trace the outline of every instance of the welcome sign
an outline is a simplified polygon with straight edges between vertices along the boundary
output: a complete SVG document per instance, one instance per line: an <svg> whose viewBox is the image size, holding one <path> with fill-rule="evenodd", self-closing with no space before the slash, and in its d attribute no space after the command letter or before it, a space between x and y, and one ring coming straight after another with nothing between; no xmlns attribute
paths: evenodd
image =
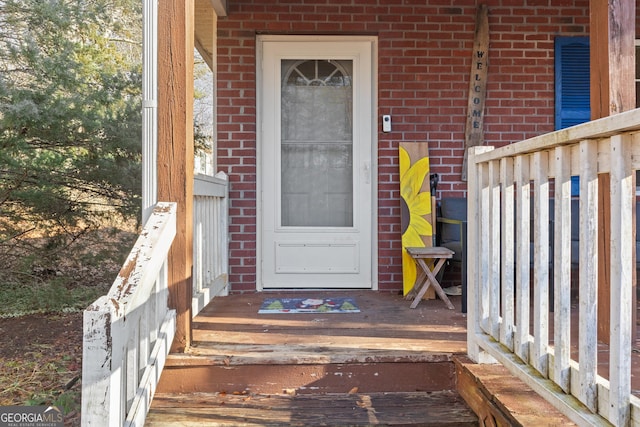
<svg viewBox="0 0 640 427"><path fill-rule="evenodd" d="M465 132L465 148L462 172L462 180L466 182L467 176L467 159L469 147L482 145L484 141L483 136L483 121L486 91L488 68L489 32L487 4L483 4L478 7L476 19L476 25L474 43L472 55L469 90L469 94Z"/></svg>

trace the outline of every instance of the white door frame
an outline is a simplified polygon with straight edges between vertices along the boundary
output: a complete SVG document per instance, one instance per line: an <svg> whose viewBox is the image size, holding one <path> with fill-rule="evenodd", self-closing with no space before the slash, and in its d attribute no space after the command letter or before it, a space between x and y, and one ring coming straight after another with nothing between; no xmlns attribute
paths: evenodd
<svg viewBox="0 0 640 427"><path fill-rule="evenodd" d="M371 44L371 56L372 60L371 69L371 125L371 151L372 155L371 162L371 231L371 290L378 290L378 196L377 174L378 166L378 150L377 87L377 49L378 40L376 36L322 36L258 35L256 42L256 136L257 140L256 155L257 184L256 203L257 210L256 223L257 230L256 237L256 287L257 291L263 291L263 271L262 267L264 234L262 225L263 211L262 195L264 191L263 184L263 169L262 165L264 140L261 128L264 111L262 111L263 99L262 89L263 85L262 63L264 54L263 49L263 43L267 41L336 42L360 42L365 41Z"/></svg>

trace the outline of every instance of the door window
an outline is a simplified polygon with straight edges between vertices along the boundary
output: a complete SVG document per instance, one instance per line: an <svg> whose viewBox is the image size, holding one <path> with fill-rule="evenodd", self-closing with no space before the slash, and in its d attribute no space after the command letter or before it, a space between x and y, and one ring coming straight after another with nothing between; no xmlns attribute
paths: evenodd
<svg viewBox="0 0 640 427"><path fill-rule="evenodd" d="M353 64L351 60L295 60L287 59L281 61L282 88L281 97L281 225L300 227L353 227L353 98L352 75Z"/></svg>

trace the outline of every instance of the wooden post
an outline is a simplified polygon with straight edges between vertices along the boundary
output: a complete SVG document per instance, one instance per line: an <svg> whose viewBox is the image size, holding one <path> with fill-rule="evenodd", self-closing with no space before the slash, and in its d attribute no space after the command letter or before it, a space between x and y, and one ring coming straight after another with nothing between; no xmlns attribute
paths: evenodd
<svg viewBox="0 0 640 427"><path fill-rule="evenodd" d="M193 247L193 182L194 178L193 101L194 0L160 0L158 5L158 197L160 201L177 202L177 227L176 236L168 258L169 270L169 306L176 310L176 332L171 352L184 352L191 344L192 263Z"/></svg>
<svg viewBox="0 0 640 427"><path fill-rule="evenodd" d="M630 110L635 108L635 91L629 89L633 84L635 77L634 43L635 33L635 0L590 0L590 56L591 120ZM610 290L609 273L610 247L610 229L609 225L610 213L609 174L599 174L599 224L603 227L601 231L598 250L599 255L598 273L599 277L598 296L598 339L604 342L609 343L609 310Z"/></svg>

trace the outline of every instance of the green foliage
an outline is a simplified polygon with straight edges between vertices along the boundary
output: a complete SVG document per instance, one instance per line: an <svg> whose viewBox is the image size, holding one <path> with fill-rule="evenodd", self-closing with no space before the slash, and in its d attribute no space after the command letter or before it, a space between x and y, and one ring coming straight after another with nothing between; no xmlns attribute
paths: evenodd
<svg viewBox="0 0 640 427"><path fill-rule="evenodd" d="M31 253L12 260L12 268L0 269L0 318L22 316L28 314L70 312L82 310L101 295L105 294L113 282L127 254L137 236L134 232L124 232L114 228L103 227L101 230L84 235L61 251L48 250L47 256L40 256L44 250L35 250Z"/></svg>
<svg viewBox="0 0 640 427"><path fill-rule="evenodd" d="M76 285L70 289L63 284L63 276L57 280L46 282L40 282L31 286L25 286L18 284L5 283L0 294L0 317L13 317L40 313L81 311L101 295L105 293L108 287L85 286Z"/></svg>
<svg viewBox="0 0 640 427"><path fill-rule="evenodd" d="M57 394L49 393L43 391L33 395L32 397L26 400L25 405L30 406L39 406L50 405L55 406L62 411L63 415L69 413L74 410L79 409L78 400L79 400L78 396L79 392L73 391L74 392L68 391Z"/></svg>
<svg viewBox="0 0 640 427"><path fill-rule="evenodd" d="M196 49L194 49L194 149L196 156L208 156L212 155L213 146L213 130L212 126L213 120L213 84L214 82L212 73Z"/></svg>
<svg viewBox="0 0 640 427"><path fill-rule="evenodd" d="M116 214L128 219L138 214L139 207L141 146L141 2L133 0L1 0L0 5L0 263L12 269L26 256L55 259L72 244Z"/></svg>

